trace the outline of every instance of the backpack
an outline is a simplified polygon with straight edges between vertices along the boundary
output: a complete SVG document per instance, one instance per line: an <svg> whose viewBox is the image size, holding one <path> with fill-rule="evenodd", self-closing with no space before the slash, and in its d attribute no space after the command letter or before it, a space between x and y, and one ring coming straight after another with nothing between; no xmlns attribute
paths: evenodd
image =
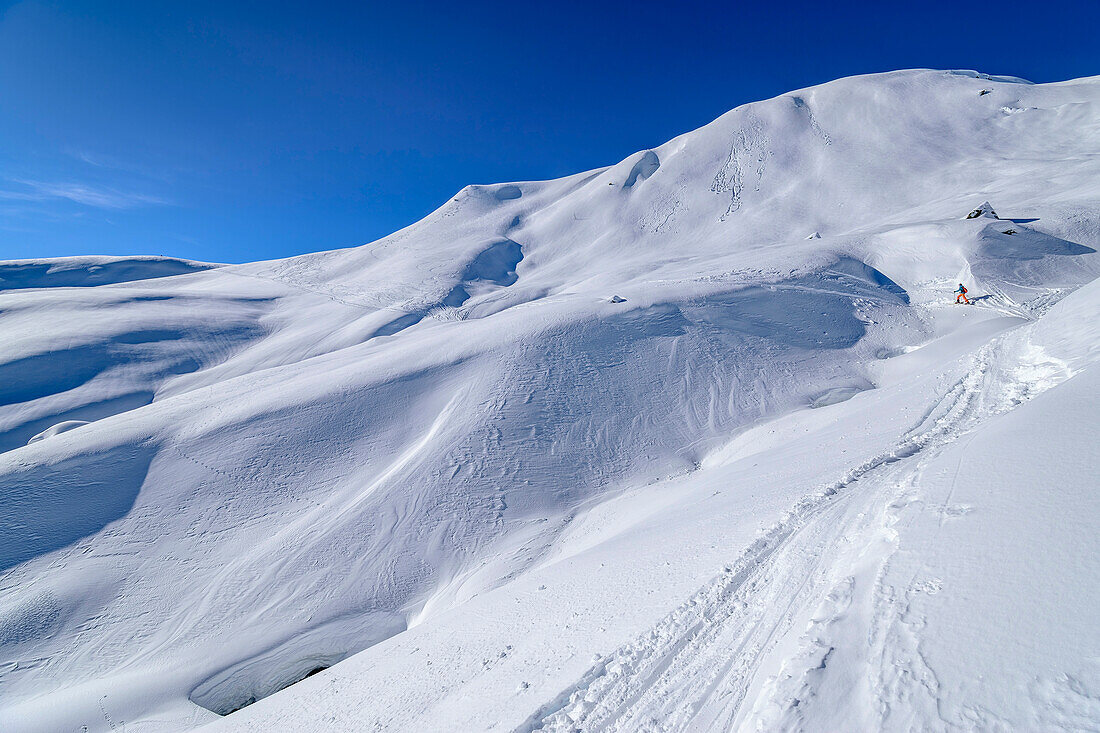
<svg viewBox="0 0 1100 733"><path fill-rule="evenodd" d="M960 292L961 294L965 294L968 292L966 288L964 286L960 285Z"/></svg>

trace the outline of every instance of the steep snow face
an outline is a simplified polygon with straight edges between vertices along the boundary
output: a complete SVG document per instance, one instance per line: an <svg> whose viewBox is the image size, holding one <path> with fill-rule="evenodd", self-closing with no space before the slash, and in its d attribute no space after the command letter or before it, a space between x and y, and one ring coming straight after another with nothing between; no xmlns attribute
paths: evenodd
<svg viewBox="0 0 1100 733"><path fill-rule="evenodd" d="M966 72L912 71L846 79L738 108L702 128L607 168L553 181L467 187L426 219L371 245L275 261L218 267L166 260L43 261L0 264L0 589L0 727L13 730L110 729L123 723L173 731L207 722L248 729L325 728L634 730L662 720L672 728L897 727L982 724L1028 727L1043 704L1085 716L1100 696L1094 673L1066 661L1083 647L1100 653L1095 631L1040 609L1067 629L1037 655L985 654L972 669L1018 669L1035 693L1010 706L998 703L1007 687L953 696L970 669L948 652L977 642L965 633L930 649L921 622L958 630L975 568L936 554L943 571L920 581L946 601L922 609L907 581L939 535L915 507L937 505L946 524L991 498L956 499L952 482L924 484L984 425L1009 436L1026 407L1053 437L1059 394L1077 395L1096 358L1095 294L1100 216L1100 79L1042 85ZM1000 559L1035 550L1003 499L986 529L959 520L954 543L975 553L989 535L1011 534ZM1059 568L1007 563L1023 596ZM975 307L950 305L957 281L968 285ZM1090 547L1085 526L1059 547ZM1031 479L1000 476L1019 498ZM1074 511L1095 511L1086 494L1075 492ZM997 444L984 439L983 460L998 463ZM965 218L986 201L998 214ZM1072 468L1078 486L1096 461Z"/></svg>

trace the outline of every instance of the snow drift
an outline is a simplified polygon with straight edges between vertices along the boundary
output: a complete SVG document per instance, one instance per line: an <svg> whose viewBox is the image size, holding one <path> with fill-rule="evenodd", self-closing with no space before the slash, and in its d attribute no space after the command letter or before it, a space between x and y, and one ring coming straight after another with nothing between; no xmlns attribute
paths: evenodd
<svg viewBox="0 0 1100 733"><path fill-rule="evenodd" d="M22 731L137 729L521 730L850 729L1088 727L1100 719L1100 637L1087 619L1099 596L1095 454L1082 436L1095 428L1100 205L1100 78L1041 85L966 72L909 71L847 79L737 108L709 125L609 167L553 181L468 186L423 221L367 246L229 267L160 259L26 261L0 265L0 589L0 728ZM950 290L964 280L977 305L951 306ZM998 216L966 214L992 203Z"/></svg>

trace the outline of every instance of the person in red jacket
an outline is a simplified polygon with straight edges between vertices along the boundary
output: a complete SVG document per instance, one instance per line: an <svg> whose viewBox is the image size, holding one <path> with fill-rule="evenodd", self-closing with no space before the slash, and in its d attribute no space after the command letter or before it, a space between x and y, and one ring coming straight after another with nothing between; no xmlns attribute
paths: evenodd
<svg viewBox="0 0 1100 733"><path fill-rule="evenodd" d="M971 303L965 294L968 292L961 282L955 292L956 296L956 304L963 302L967 304Z"/></svg>

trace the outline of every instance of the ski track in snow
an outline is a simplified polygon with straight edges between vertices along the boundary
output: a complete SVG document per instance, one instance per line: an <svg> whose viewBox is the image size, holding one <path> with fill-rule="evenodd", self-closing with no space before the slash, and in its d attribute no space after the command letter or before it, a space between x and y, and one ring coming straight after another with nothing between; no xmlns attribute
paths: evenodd
<svg viewBox="0 0 1100 733"><path fill-rule="evenodd" d="M983 347L975 365L897 445L849 472L845 477L798 504L788 516L766 531L716 579L638 639L595 663L579 681L544 705L514 733L533 732L800 729L805 701L814 696L816 682L826 671L835 648L821 643L821 632L845 614L852 602L857 580L849 571L870 553L879 569L888 561L896 535L890 527L898 511L914 500L912 488L928 458L976 429L986 417L1008 410L1068 377L1063 367L1032 352L1032 361L1047 378L1036 380L1027 367L1001 371L997 354L1005 336ZM895 598L877 577L874 589L858 588L873 607L872 638L874 663L871 706L881 726L890 726L898 708L922 708L915 720L938 720L936 676L920 656L918 622L909 617L907 598ZM763 660L815 604L819 607L795 654L783 661L779 674L760 681ZM936 592L935 582L908 592Z"/></svg>

